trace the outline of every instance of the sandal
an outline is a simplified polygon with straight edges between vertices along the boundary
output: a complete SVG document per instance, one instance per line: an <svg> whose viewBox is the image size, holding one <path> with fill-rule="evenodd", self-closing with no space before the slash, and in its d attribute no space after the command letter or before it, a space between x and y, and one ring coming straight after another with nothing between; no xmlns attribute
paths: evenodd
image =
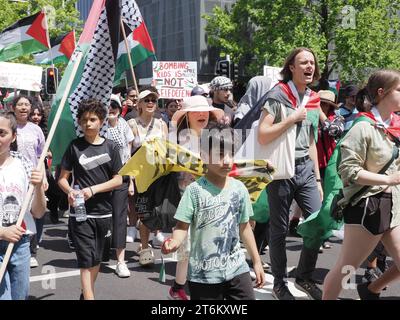
<svg viewBox="0 0 400 320"><path fill-rule="evenodd" d="M139 260L139 264L142 266L146 266L154 264L155 260L154 258L154 254L151 248L147 248L140 251Z"/></svg>

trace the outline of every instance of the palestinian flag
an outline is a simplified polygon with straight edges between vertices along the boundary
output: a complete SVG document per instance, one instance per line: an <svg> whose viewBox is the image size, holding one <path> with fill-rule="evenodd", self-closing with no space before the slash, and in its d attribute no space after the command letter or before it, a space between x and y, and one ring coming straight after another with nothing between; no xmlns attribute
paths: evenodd
<svg viewBox="0 0 400 320"><path fill-rule="evenodd" d="M39 12L31 16L21 19L11 26L7 28L0 33L0 61L8 61L23 55L48 50L49 46L46 17L44 12Z"/></svg>
<svg viewBox="0 0 400 320"><path fill-rule="evenodd" d="M67 84L71 76L78 52L82 52L83 57L79 64L77 73L74 78L70 92L68 94L68 98L62 112L61 118L50 146L53 156L53 160L52 165L55 166L59 164L66 149L71 141L82 134L81 130L76 117L79 104L83 99L95 98L101 101L105 107L109 104L113 86L113 81L115 73L115 63L118 51L118 44L120 28L120 18L121 14L128 20L134 22L135 9L131 1L122 1L122 7L118 6L120 1L110 0L94 0L89 16L74 53L71 57L57 91L56 98L49 117L49 128L52 124L57 110L59 106ZM104 134L107 128L104 126L100 134Z"/></svg>
<svg viewBox="0 0 400 320"><path fill-rule="evenodd" d="M300 106L300 100L296 89L294 83L290 81L286 83L280 81L277 86L272 89L269 96L270 99L273 99L285 105L295 109ZM307 119L312 123L314 130L314 135L315 141L317 141L318 135L319 114L320 104L320 100L319 95L315 92L308 88L307 88L304 95L303 100L306 99L305 107L307 110Z"/></svg>
<svg viewBox="0 0 400 320"><path fill-rule="evenodd" d="M75 49L75 30L68 33L57 37L50 40L51 49L45 52L39 53L34 55L35 63L40 64L64 63L68 63Z"/></svg>
<svg viewBox="0 0 400 320"><path fill-rule="evenodd" d="M155 56L155 50L152 41L145 24L139 9L135 1L133 0L126 0L122 2L129 3L133 8L133 20L129 20L123 16L123 23L130 50L130 53L133 66L135 66L145 61L148 57ZM115 83L118 83L124 76L125 71L130 70L129 62L125 42L121 31L119 42L118 51L118 56L116 66Z"/></svg>
<svg viewBox="0 0 400 320"><path fill-rule="evenodd" d="M298 226L297 231L303 238L304 245L308 248L317 249L322 245L323 241L332 236L332 230L339 230L342 226L344 222L338 222L333 219L330 214L330 211L333 198L338 194L343 187L342 182L337 172L337 167L341 160L340 151L341 139L337 145L328 163L328 165L325 171L324 184L324 197L321 209L308 217L303 223ZM394 139L400 139L400 117L394 114L392 116L392 121L389 128L385 129L388 134ZM352 127L361 121L367 121L375 124L377 121L372 113L360 113L354 121Z"/></svg>

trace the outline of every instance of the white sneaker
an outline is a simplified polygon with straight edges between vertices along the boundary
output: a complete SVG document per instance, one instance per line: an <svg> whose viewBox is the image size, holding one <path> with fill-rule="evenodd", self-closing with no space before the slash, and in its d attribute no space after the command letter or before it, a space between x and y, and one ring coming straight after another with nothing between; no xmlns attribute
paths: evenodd
<svg viewBox="0 0 400 320"><path fill-rule="evenodd" d="M117 266L115 271L117 275L121 278L125 278L130 277L130 272L127 266L124 262L118 262Z"/></svg>
<svg viewBox="0 0 400 320"><path fill-rule="evenodd" d="M156 236L154 237L153 238L152 243L154 248L161 248L162 245L165 240L165 237L162 232L158 232Z"/></svg>
<svg viewBox="0 0 400 320"><path fill-rule="evenodd" d="M39 264L36 258L35 257L31 257L30 260L30 268L35 268L39 266Z"/></svg>
<svg viewBox="0 0 400 320"><path fill-rule="evenodd" d="M127 233L126 242L128 243L132 243L134 242L136 237L137 231L136 227L127 227Z"/></svg>

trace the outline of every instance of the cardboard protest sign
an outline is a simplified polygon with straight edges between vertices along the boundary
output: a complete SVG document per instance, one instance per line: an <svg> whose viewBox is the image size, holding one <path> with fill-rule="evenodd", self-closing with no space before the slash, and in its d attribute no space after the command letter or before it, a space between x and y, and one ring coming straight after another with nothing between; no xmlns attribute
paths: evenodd
<svg viewBox="0 0 400 320"><path fill-rule="evenodd" d="M160 98L171 99L182 99L190 96L192 90L197 84L197 62L179 61L153 61L153 84L157 89L160 95Z"/></svg>

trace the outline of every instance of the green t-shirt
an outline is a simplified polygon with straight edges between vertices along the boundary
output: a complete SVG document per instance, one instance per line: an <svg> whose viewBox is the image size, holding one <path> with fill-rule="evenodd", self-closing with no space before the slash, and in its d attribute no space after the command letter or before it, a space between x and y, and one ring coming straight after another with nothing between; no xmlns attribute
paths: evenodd
<svg viewBox="0 0 400 320"><path fill-rule="evenodd" d="M250 198L247 190L243 183L230 177L226 188L220 189L208 181L205 177L201 177L186 188L174 217L180 221L190 224L190 236L191 248L189 261L188 280L193 282L209 284L221 283L230 280L238 275L249 272L249 268L245 260L245 256L240 247L239 224L248 222L253 213Z"/></svg>
<svg viewBox="0 0 400 320"><path fill-rule="evenodd" d="M295 153L295 158L301 158L305 156L309 155L310 137L311 136L312 124L310 120L307 119L297 124L296 132ZM281 122L281 108L286 108L286 116L288 116L296 111L294 108L288 107L281 103L273 99L268 99L263 107L266 111L274 117L274 124Z"/></svg>

